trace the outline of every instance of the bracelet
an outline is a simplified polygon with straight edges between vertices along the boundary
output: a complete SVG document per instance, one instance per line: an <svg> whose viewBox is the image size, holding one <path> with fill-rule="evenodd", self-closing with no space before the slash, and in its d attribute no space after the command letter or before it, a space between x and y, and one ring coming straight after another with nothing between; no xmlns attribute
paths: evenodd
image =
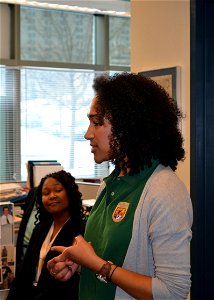
<svg viewBox="0 0 214 300"><path fill-rule="evenodd" d="M111 270L111 266L114 264L110 261L106 261L108 262L104 263L100 270L96 275L96 278L101 281L101 282L106 283L109 281L109 275Z"/></svg>
<svg viewBox="0 0 214 300"><path fill-rule="evenodd" d="M114 272L117 268L119 266L115 265L115 267L111 273L109 277L109 281L111 281L112 276Z"/></svg>

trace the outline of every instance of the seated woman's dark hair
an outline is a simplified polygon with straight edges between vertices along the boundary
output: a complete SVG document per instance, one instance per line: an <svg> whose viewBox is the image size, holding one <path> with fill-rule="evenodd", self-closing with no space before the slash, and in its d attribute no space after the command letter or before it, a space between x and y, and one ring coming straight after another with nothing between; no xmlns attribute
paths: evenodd
<svg viewBox="0 0 214 300"><path fill-rule="evenodd" d="M185 152L183 148L183 139L179 127L179 121L183 116L177 105L176 101L169 96L165 89L149 78L142 75L130 73L123 73L110 76L105 74L95 78L93 87L97 96L97 111L110 121L112 125L112 132L110 157L115 166L118 171L121 167L121 162L125 162L123 166L124 170L130 169L129 175L137 173L146 165L150 166L153 159L157 160L165 166L169 166L174 170L176 170L178 162L184 159Z"/></svg>
<svg viewBox="0 0 214 300"><path fill-rule="evenodd" d="M69 208L71 217L76 219L76 221L82 223L83 214L82 201L82 195L78 188L78 186L76 182L75 183L75 178L68 172L67 172L63 170L60 171L48 174L44 177L41 180L39 185L36 190L36 197L37 197L36 201L38 212L36 216L36 222L37 224L38 220L41 222L48 222L52 220L53 220L53 218L51 214L45 210L43 205L42 202L42 191L43 185L46 179L49 178L53 178L60 182L65 189L69 200Z"/></svg>

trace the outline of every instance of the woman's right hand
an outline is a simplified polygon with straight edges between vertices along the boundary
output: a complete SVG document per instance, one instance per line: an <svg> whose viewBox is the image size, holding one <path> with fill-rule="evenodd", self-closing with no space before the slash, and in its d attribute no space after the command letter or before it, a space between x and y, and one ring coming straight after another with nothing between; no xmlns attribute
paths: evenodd
<svg viewBox="0 0 214 300"><path fill-rule="evenodd" d="M73 245L69 247L55 246L50 249L56 251L61 252L61 254L49 261L47 265L48 269L53 276L57 279L63 281L68 280L74 273L78 268L79 265L83 266L90 269L95 272L98 272L105 261L101 258L97 256L90 242L88 242L80 235L75 238Z"/></svg>

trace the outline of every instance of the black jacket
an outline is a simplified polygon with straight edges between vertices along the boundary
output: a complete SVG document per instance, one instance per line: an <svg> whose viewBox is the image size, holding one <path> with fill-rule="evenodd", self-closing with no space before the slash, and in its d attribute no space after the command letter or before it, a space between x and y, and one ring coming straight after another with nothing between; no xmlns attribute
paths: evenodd
<svg viewBox="0 0 214 300"><path fill-rule="evenodd" d="M51 223L48 224L38 224L34 229L26 254L22 265L13 283L8 295L7 300L45 300L49 299L54 300L67 300L78 299L79 281L79 275L76 273L66 282L57 281L49 272L47 269L47 261L60 254L56 252L50 251L47 254L37 286L37 287L32 286L35 278L41 246L49 230ZM72 244L73 238L79 234L83 234L83 226L73 218L65 224L57 236L52 245L52 246L57 245L69 246Z"/></svg>
<svg viewBox="0 0 214 300"><path fill-rule="evenodd" d="M24 237L27 225L32 211L36 200L36 188L32 188L29 192L26 198L24 208L24 212L21 223L20 224L17 240L16 247L16 275L17 275L21 266L23 259L23 247L25 247L24 242Z"/></svg>

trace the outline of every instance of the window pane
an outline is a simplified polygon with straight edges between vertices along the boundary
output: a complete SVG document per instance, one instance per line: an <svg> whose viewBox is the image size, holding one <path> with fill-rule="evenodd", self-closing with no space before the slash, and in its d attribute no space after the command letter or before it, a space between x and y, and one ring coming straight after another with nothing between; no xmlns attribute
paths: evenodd
<svg viewBox="0 0 214 300"><path fill-rule="evenodd" d="M84 135L89 123L87 116L89 105L94 95L92 84L95 73L91 71L74 71L35 69L26 68L21 71L22 88L21 91L21 138L22 168L23 180L26 180L26 167L25 165L28 160L48 160L55 159L59 161L64 168L77 178L87 178L102 177L108 175L108 164L95 165L93 157L90 150L90 143L84 139Z"/></svg>
<svg viewBox="0 0 214 300"><path fill-rule="evenodd" d="M109 59L110 61L110 65L129 66L130 66L130 18L120 17L110 17L109 20L109 47L110 47L109 51L110 55Z"/></svg>
<svg viewBox="0 0 214 300"><path fill-rule="evenodd" d="M20 19L21 19L21 60L44 61L78 63L93 64L93 15L81 14L64 11L31 8L27 7L21 7Z"/></svg>

